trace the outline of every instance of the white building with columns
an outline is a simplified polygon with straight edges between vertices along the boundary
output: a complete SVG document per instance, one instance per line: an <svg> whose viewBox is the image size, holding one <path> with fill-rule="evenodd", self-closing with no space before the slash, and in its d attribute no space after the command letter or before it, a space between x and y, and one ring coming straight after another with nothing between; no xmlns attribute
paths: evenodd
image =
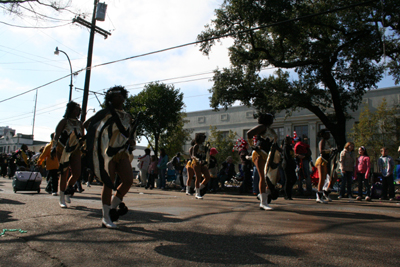
<svg viewBox="0 0 400 267"><path fill-rule="evenodd" d="M193 130L191 138L194 138L196 133L206 133L209 137L210 131L210 126L216 126L218 131L226 132L227 133L231 130L246 139L246 132L253 127L257 125L257 120L253 118L253 114L257 110L243 106L235 106L225 110L221 109L220 111L206 110L191 112L187 113L185 128ZM307 136L313 155L313 160L317 154L317 145L319 141L317 137L317 132L321 129L326 127L322 123L314 114L307 110L300 110L285 118L285 112L281 112L275 115L275 119L272 127L278 135L280 142L287 135L293 136L294 130L302 139ZM346 121L346 128L349 134L353 126L358 120L363 105L368 105L371 112L375 111L385 97L389 106L396 104L400 104L400 87L390 87L388 88L377 89L368 91L363 97L362 103L357 111L353 112L349 111L349 115L353 118ZM190 146L190 142L183 147L186 154Z"/></svg>

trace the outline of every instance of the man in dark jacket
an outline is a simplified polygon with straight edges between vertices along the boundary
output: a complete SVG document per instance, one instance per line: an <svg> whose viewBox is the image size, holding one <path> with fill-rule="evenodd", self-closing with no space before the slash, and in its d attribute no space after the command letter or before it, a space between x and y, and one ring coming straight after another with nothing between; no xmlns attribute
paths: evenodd
<svg viewBox="0 0 400 267"><path fill-rule="evenodd" d="M227 157L226 161L222 163L222 167L220 171L220 177L221 189L224 189L225 185L225 182L231 180L232 177L236 175L235 168L233 163L233 159L230 155L229 157Z"/></svg>

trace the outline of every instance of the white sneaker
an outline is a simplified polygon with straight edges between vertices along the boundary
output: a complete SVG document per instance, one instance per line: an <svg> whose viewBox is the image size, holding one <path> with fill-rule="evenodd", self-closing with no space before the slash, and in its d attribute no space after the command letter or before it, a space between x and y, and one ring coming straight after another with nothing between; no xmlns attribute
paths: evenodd
<svg viewBox="0 0 400 267"><path fill-rule="evenodd" d="M267 211L269 210L273 210L273 208L268 205L268 194L266 193L261 193L260 196L260 209L267 210Z"/></svg>
<svg viewBox="0 0 400 267"><path fill-rule="evenodd" d="M63 191L60 191L59 204L61 208L67 208L67 205L65 203L65 196Z"/></svg>
<svg viewBox="0 0 400 267"><path fill-rule="evenodd" d="M109 214L111 209L111 207L107 205L103 205L102 210L103 217L102 218L102 227L109 228L117 228L117 225L116 225L112 222Z"/></svg>
<svg viewBox="0 0 400 267"><path fill-rule="evenodd" d="M90 182L88 182L86 183L87 187L91 187L91 186Z"/></svg>
<svg viewBox="0 0 400 267"><path fill-rule="evenodd" d="M319 203L326 204L328 203L321 198L320 197L317 191L316 196L316 202Z"/></svg>
<svg viewBox="0 0 400 267"><path fill-rule="evenodd" d="M196 193L195 198L198 199L203 199L203 198L200 193L200 188L195 188Z"/></svg>
<svg viewBox="0 0 400 267"><path fill-rule="evenodd" d="M188 185L186 188L186 195L192 196L192 194L190 192L190 188Z"/></svg>

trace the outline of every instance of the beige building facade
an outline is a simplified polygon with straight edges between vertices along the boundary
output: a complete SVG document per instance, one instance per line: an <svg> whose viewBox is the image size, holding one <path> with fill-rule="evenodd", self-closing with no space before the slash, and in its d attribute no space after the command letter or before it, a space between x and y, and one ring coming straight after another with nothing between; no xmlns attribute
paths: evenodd
<svg viewBox="0 0 400 267"><path fill-rule="evenodd" d="M224 110L217 111L209 110L205 110L187 113L185 128L193 130L191 138L194 138L196 133L206 133L209 137L210 131L210 126L216 126L218 131L226 132L227 133L231 130L237 133L238 137L243 137L246 139L246 132L253 127L257 125L257 121L252 115L257 111L253 108L249 108L245 106L237 106ZM272 127L278 135L280 142L287 135L293 136L294 130L301 138L307 137L310 146L313 154L313 160L317 154L317 145L319 141L317 134L319 130L326 127L322 123L314 114L307 110L294 111L290 117L285 117L285 111L281 112L275 115L275 119ZM389 106L397 104L400 104L400 87L388 87L369 91L365 94L358 110L354 112L349 111L349 115L353 118L346 121L346 128L347 134L351 132L353 125L357 122L363 106L367 105L371 112L375 111L385 97ZM189 143L184 146L185 154L189 149L190 145Z"/></svg>

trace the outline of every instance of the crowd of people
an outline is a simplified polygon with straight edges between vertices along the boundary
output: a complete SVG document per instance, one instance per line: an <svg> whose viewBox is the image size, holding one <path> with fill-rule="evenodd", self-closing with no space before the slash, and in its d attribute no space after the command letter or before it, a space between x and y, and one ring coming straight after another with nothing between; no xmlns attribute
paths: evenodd
<svg viewBox="0 0 400 267"><path fill-rule="evenodd" d="M127 92L124 87L116 86L107 90L105 98L105 107L83 123L78 118L81 112L80 105L72 101L67 104L66 112L51 135L51 142L34 155L25 144L17 151L9 155L0 154L2 176L13 177L16 171L38 171L47 176L46 192L59 197L60 208L66 208L75 192L83 192L82 182L89 186L94 178L103 184L101 197L102 205L102 227L115 228L119 217L127 213L128 209L122 201L132 185L134 178L131 163L133 159L132 151L135 147L135 133L140 115L134 120L131 115L123 110ZM274 117L270 114L258 114L258 124L247 132L247 141L241 137L236 147L240 160L241 183L239 193L253 193L260 201L259 207L263 210L272 210L270 203L281 195L288 201L293 199L292 191L297 181L297 195L312 196L313 192L312 176L316 180L316 202L325 204L331 201L330 193L337 178L337 164L342 175L338 199L344 198L347 190L347 198L353 198L352 182L354 178L358 181L358 195L356 200L361 200L365 194L365 201L371 201L371 192L369 182L371 171L371 164L366 148L362 146L358 148L358 158L354 154L354 143L348 142L341 153L329 145L330 133L326 128L317 132L320 139L318 146L319 155L313 165L311 147L300 138L287 136L279 145L277 135L271 127ZM183 192L190 196L194 194L196 199L203 199L207 191L213 193L226 190L225 185L237 175L232 156L219 165L215 156L218 152L216 148L210 147L205 134L199 132L192 141L186 160L178 152L170 161L165 149L160 148L160 156L152 155L149 147L144 150L145 154L138 158L140 185L150 190L156 187L165 191L167 177L171 172L179 181ZM378 171L382 178L382 192L381 199L393 200L395 196L393 180L394 160L388 154L388 150L383 146L378 163ZM311 172L310 167L317 171Z"/></svg>

